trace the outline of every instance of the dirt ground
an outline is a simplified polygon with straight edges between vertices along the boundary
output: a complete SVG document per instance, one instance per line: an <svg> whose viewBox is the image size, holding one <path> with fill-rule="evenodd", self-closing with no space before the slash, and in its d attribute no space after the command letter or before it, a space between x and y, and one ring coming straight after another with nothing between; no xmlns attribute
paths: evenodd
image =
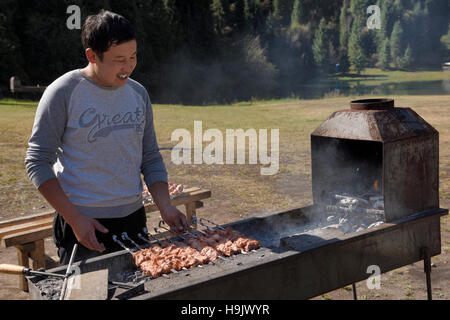
<svg viewBox="0 0 450 320"><path fill-rule="evenodd" d="M426 283L425 274L423 270L423 262L418 262L381 275L381 289L377 290L375 289L369 290L364 280L356 284L357 298L361 300L421 300L427 298ZM432 271L431 275L433 299L438 300L446 300L450 299L450 219L448 215L441 219L442 254L432 258ZM230 207L231 199L226 200L214 198L204 200L204 208L198 210L198 215L208 217L220 223L228 222L225 218ZM0 300L29 300L29 294L18 289L18 276L0 274ZM353 300L353 295L352 286L350 285L345 287L322 295L314 298L314 300ZM2 259L1 263L17 263L17 258L16 249L14 248L0 248L0 255ZM50 256L56 256L56 248L51 239L45 239L46 254ZM149 226L155 225L159 218L157 213L153 213L148 222ZM450 201L447 200L441 204L441 207L450 208ZM205 215L206 211L209 215Z"/></svg>

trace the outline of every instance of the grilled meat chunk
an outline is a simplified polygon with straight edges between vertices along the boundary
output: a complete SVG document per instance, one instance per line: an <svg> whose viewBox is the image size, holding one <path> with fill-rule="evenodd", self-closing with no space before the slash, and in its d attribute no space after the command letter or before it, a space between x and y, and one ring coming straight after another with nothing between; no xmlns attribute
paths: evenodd
<svg viewBox="0 0 450 320"><path fill-rule="evenodd" d="M218 229L212 230L206 230L206 235L200 233L195 237L188 237L182 242L175 241L171 243L165 241L160 245L155 245L150 248L141 250L133 254L135 264L142 269L143 273L155 278L168 273L174 270L179 271L183 269L215 261L221 255L228 257L240 253L260 248L261 244L256 240L246 237L238 231L229 227L225 230Z"/></svg>

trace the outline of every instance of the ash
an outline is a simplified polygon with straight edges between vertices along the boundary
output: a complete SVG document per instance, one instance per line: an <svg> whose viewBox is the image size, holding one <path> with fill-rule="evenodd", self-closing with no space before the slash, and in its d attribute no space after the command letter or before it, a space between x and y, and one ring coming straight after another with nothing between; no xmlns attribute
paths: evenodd
<svg viewBox="0 0 450 320"><path fill-rule="evenodd" d="M363 196L358 196L333 194L329 199L329 203L318 206L319 210L315 219L316 229L334 228L338 229L345 234L361 231L365 229L369 229L378 226L384 222L384 206L383 197L378 195L372 195L368 194Z"/></svg>
<svg viewBox="0 0 450 320"><path fill-rule="evenodd" d="M133 284L139 284L139 283L147 281L151 279L151 277L144 274L141 269L127 269L129 270L124 270L119 272L115 274L114 279L121 282Z"/></svg>
<svg viewBox="0 0 450 320"><path fill-rule="evenodd" d="M363 197L358 197L347 195L332 194L328 202L316 206L316 210L307 214L308 220L300 220L287 217L280 221L278 216L272 219L268 219L263 232L259 232L255 236L265 247L278 247L281 245L280 240L285 237L304 234L320 234L325 230L335 230L343 234L349 234L376 227L384 222L384 214L383 197L375 195L367 195Z"/></svg>
<svg viewBox="0 0 450 320"><path fill-rule="evenodd" d="M41 295L44 299L53 300L59 300L64 280L63 279L48 277L36 277L36 278L33 282L39 290L41 294Z"/></svg>

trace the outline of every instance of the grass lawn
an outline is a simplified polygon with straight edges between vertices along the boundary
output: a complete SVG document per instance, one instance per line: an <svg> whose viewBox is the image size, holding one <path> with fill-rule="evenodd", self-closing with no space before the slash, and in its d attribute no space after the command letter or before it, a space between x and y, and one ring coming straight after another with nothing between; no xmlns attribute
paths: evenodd
<svg viewBox="0 0 450 320"><path fill-rule="evenodd" d="M212 128L218 129L225 135L225 129L279 129L280 134L279 139L280 164L278 174L263 177L260 173L261 164L244 164L208 165L204 164L176 165L171 162L171 151L167 150L162 151L171 181L208 188L213 192L212 200L226 213L219 218L223 223L241 219L262 212L274 212L311 203L310 154L310 133L334 111L348 108L349 101L357 97L340 97L315 100L287 100L225 106L211 106L201 107L169 105L154 105L154 117L158 140L161 148L173 146L177 142L171 142L171 133L178 128L185 128L193 134L194 121L202 121L203 131ZM34 118L37 103L24 101L2 100L0 104L0 204L0 219L8 218L37 212L46 202L33 187L26 174L23 161ZM450 108L448 96L393 96L398 107L411 107L440 132L440 193L441 199L448 201L450 197Z"/></svg>
<svg viewBox="0 0 450 320"><path fill-rule="evenodd" d="M380 69L372 68L366 68L360 75L354 74L350 74L335 76L334 78L338 80L347 81L354 81L359 80L370 81L369 85L370 84L375 84L381 82L392 82L396 83L398 82L421 81L438 81L443 80L450 79L450 73L446 72L442 72L442 70L434 71L418 71L412 72L396 70L397 71L384 71Z"/></svg>

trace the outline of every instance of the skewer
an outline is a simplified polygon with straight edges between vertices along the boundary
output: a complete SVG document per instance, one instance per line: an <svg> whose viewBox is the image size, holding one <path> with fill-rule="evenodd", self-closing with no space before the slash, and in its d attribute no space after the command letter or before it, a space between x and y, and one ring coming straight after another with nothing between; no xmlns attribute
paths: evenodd
<svg viewBox="0 0 450 320"><path fill-rule="evenodd" d="M159 245L162 245L158 238L157 238L148 232L148 230L145 226L143 229L143 231L144 233L153 239L156 240Z"/></svg>
<svg viewBox="0 0 450 320"><path fill-rule="evenodd" d="M166 223L162 220L160 220L158 226L158 227L163 229L175 235L176 236L180 237L182 240L183 242L186 238L179 234L178 234L172 230L167 228L161 225Z"/></svg>
<svg viewBox="0 0 450 320"><path fill-rule="evenodd" d="M192 232L186 231L186 235L187 234L192 237L196 239L198 239L197 234L196 236L195 232Z"/></svg>
<svg viewBox="0 0 450 320"><path fill-rule="evenodd" d="M206 232L205 232L202 230L198 230L194 231L197 232L201 233L206 236L207 236Z"/></svg>
<svg viewBox="0 0 450 320"><path fill-rule="evenodd" d="M192 216L192 219L194 223L198 223L203 226L207 228L208 230L212 231L216 230L215 229L209 226L208 226L202 222L198 220L195 216Z"/></svg>
<svg viewBox="0 0 450 320"><path fill-rule="evenodd" d="M152 244L149 240L142 236L139 232L137 236L142 240L143 240L149 244L152 245ZM148 231L144 226L143 231L148 235L155 239L158 243L159 244L161 245L160 241L156 238L147 232ZM171 272L176 273L178 273L178 271L172 268L171 267ZM123 233L126 235L126 232ZM141 249L143 249L139 247L140 246L137 246ZM131 238L130 240L132 241ZM123 234L122 235L123 237ZM164 277L164 274L163 275Z"/></svg>
<svg viewBox="0 0 450 320"><path fill-rule="evenodd" d="M151 245L153 244L140 233L138 233L137 236L138 238L150 245Z"/></svg>
<svg viewBox="0 0 450 320"><path fill-rule="evenodd" d="M122 238L123 240L127 240L131 242L134 246L140 250L142 250L142 247L140 246L129 237L126 232L123 232L122 234Z"/></svg>
<svg viewBox="0 0 450 320"><path fill-rule="evenodd" d="M120 241L116 235L114 235L112 236L113 240L114 241L120 245L120 246L126 250L131 254L133 255L133 252ZM171 269L172 272L176 272L176 270ZM145 227L144 229L146 229Z"/></svg>
<svg viewBox="0 0 450 320"><path fill-rule="evenodd" d="M156 227L154 227L154 231L162 236L164 239L170 243L172 243L172 240L171 240L162 233L163 232L158 231L158 228Z"/></svg>
<svg viewBox="0 0 450 320"><path fill-rule="evenodd" d="M170 232L176 236L179 236L183 242L186 238L169 229L168 229L161 225L166 223L162 220L161 219L158 225L161 228L169 232ZM177 273L179 272L174 269L170 269L175 273ZM185 267L182 267L182 270L189 270ZM155 231L158 232L156 229L155 227Z"/></svg>
<svg viewBox="0 0 450 320"><path fill-rule="evenodd" d="M133 254L132 251L121 242L116 235L113 235L112 237L113 241L117 243L123 248L129 252L131 254Z"/></svg>
<svg viewBox="0 0 450 320"><path fill-rule="evenodd" d="M154 240L156 240L161 247L162 244L160 240L159 242L159 239L150 233L146 227L142 228L142 231L144 231L144 233Z"/></svg>
<svg viewBox="0 0 450 320"><path fill-rule="evenodd" d="M226 229L221 226L207 219L202 217L201 219L200 217L200 221L204 220L211 224L212 224L218 228L222 229L220 230L224 230Z"/></svg>

